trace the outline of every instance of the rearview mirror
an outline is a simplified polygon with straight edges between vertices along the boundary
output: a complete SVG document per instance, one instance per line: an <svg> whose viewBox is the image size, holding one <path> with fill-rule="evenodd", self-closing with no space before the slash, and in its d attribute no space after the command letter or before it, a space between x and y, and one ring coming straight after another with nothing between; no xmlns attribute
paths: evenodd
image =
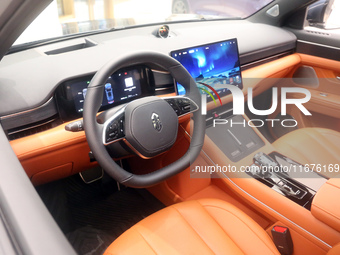
<svg viewBox="0 0 340 255"><path fill-rule="evenodd" d="M310 26L318 27L321 28L325 28L325 24L330 15L334 1L335 0L319 0L309 6L307 16L307 22L308 20Z"/></svg>

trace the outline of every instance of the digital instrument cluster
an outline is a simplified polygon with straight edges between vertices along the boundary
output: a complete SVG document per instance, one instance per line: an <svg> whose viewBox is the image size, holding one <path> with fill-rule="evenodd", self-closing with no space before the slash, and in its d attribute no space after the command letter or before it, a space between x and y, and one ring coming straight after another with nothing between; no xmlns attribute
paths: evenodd
<svg viewBox="0 0 340 255"><path fill-rule="evenodd" d="M131 101L136 98L152 95L154 91L154 85L149 81L150 74L150 70L143 66L139 66L135 67L127 68L118 71L111 75L103 85L104 89L102 100L102 104L100 110L105 110L117 105ZM56 94L57 102L60 115L63 120L66 121L82 117L84 103L87 92L87 88L91 81L93 75L71 80L65 82L57 89Z"/></svg>
<svg viewBox="0 0 340 255"><path fill-rule="evenodd" d="M102 107L110 105L135 97L141 96L141 92L140 73L136 68L131 70L118 72L109 77L104 86L104 90L102 102ZM74 100L75 108L78 113L83 113L83 106L87 91L87 87L90 83L90 80L84 80L82 81L76 82L70 86L70 92Z"/></svg>

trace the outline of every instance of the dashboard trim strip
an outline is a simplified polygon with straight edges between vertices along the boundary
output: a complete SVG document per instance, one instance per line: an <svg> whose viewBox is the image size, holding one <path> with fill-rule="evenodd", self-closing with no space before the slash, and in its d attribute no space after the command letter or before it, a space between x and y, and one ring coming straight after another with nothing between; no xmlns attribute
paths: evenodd
<svg viewBox="0 0 340 255"><path fill-rule="evenodd" d="M340 61L339 53L340 49L339 47L336 47L317 43L305 41L303 40L298 40L297 43L296 52L298 53L310 55L328 59L338 61Z"/></svg>

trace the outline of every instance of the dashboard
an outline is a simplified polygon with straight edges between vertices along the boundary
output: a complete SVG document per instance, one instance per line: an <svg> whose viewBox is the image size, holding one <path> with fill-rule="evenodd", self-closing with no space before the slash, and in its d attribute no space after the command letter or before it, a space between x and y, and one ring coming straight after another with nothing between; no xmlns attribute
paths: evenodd
<svg viewBox="0 0 340 255"><path fill-rule="evenodd" d="M81 117L84 95L86 98L86 87L93 76L105 63L122 54L144 51L152 51L161 52L168 55L187 49L199 49L195 45L205 45L217 42L226 42L231 38L237 38L239 53L239 62L235 66L234 75L228 74L238 86L242 86L240 71L260 60L279 56L293 51L296 46L296 37L290 32L281 28L260 24L252 23L244 20L232 21L218 21L175 23L170 25L171 36L165 40L154 35L154 31L158 29L160 25L149 26L134 28L133 34L128 29L109 32L51 44L4 56L0 64L0 120L2 126L11 140L42 131ZM169 73L152 63L147 63L143 66L137 66L131 63L131 65L109 77L104 91L102 110L127 102L137 98L151 95L172 94L177 91L180 95L180 90ZM86 48L76 47L77 50L69 51L72 45L86 45L91 41L91 47ZM114 84L118 82L123 85L118 89Z"/></svg>
<svg viewBox="0 0 340 255"><path fill-rule="evenodd" d="M202 95L206 95L208 102L216 99L213 94L208 91L209 88L217 92L216 96L222 97L231 93L227 88L216 88L216 85L233 85L243 89L241 74L241 70L237 42L236 38L228 40L173 51L169 54L181 63L189 72L195 80ZM146 66L133 66L119 70L110 76L104 85L104 90L100 112L118 105L129 102L135 99L155 94L155 76L160 77L155 75L153 71ZM67 81L58 86L55 96L58 110L60 116L63 121L69 121L82 117L84 103L86 96L87 88L90 83L93 76L88 76ZM181 84L176 83L175 87L177 95L184 95L187 93ZM171 79L169 76L169 82L171 87ZM156 81L158 85L158 79Z"/></svg>

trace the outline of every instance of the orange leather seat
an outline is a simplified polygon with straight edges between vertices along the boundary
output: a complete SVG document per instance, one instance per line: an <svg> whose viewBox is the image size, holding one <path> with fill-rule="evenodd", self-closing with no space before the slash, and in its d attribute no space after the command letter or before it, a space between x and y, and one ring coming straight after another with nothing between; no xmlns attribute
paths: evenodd
<svg viewBox="0 0 340 255"><path fill-rule="evenodd" d="M234 206L224 201L213 199L204 199L202 200L185 202L173 205L153 214L135 225L124 233L115 241L110 246L104 254L106 255L121 254L217 254L280 254L268 234L256 223L251 218Z"/></svg>
<svg viewBox="0 0 340 255"><path fill-rule="evenodd" d="M332 250L331 248L327 254L328 255L339 255L340 253L340 244L338 244L334 246L333 245Z"/></svg>
<svg viewBox="0 0 340 255"><path fill-rule="evenodd" d="M320 128L302 128L287 134L275 141L273 145L278 152L302 164L320 164L320 166L328 166L338 164L340 163L340 132L328 129ZM333 170L333 172L328 171L320 173L328 177L338 177L340 173Z"/></svg>

